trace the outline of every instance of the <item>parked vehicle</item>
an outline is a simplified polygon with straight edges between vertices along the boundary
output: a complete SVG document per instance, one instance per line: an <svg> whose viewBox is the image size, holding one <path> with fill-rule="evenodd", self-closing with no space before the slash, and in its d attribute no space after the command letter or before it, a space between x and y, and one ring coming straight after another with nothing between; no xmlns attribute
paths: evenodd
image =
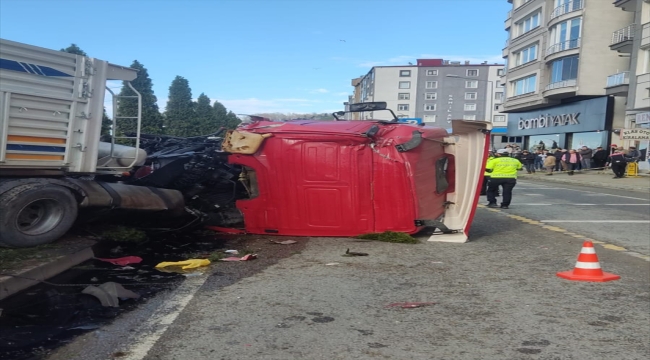
<svg viewBox="0 0 650 360"><path fill-rule="evenodd" d="M81 208L84 214L100 211L133 212L178 218L191 217L193 223L240 228L249 233L303 236L350 236L387 230L414 233L428 227L437 229L431 240L465 242L478 200L478 188L488 147L490 123L458 120L452 122L453 136L441 128L402 123L395 117L390 121L314 121L302 120L278 122L256 117L236 129L190 138L140 134L140 95L133 88L138 104L136 114L114 116L111 141L99 141L107 80L122 80L128 87L137 74L136 70L99 60L0 39L0 245L15 247L33 246L56 240L71 229ZM350 112L386 110L386 103L365 103L350 105ZM133 121L135 132L119 137L118 121ZM135 146L120 145L121 139L129 139ZM114 110L121 97L113 94Z"/></svg>

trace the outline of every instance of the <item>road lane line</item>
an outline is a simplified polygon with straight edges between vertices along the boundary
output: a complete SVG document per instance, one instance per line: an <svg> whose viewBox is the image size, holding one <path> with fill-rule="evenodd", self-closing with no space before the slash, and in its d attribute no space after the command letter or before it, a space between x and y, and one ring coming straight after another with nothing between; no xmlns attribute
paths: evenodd
<svg viewBox="0 0 650 360"><path fill-rule="evenodd" d="M650 223L650 220L539 220L540 222L545 223Z"/></svg>
<svg viewBox="0 0 650 360"><path fill-rule="evenodd" d="M648 201L648 199L646 198L633 197L627 196L608 194L600 193L592 191L582 190L573 189L560 187L549 187L549 189L566 190L585 193L589 196L609 196L623 198L631 199ZM537 195L543 195L541 194L534 194ZM620 189L616 189L614 190L618 190Z"/></svg>
<svg viewBox="0 0 650 360"><path fill-rule="evenodd" d="M206 281L209 276L205 275L204 276L192 277L188 278L176 289L173 292L169 299L165 299L163 303L154 313L149 320L142 324L136 331L136 333L145 335L136 340L135 344L125 351L128 354L120 359L127 360L141 360L145 358L150 350L167 330L170 325L175 321L178 316L185 308L197 292Z"/></svg>

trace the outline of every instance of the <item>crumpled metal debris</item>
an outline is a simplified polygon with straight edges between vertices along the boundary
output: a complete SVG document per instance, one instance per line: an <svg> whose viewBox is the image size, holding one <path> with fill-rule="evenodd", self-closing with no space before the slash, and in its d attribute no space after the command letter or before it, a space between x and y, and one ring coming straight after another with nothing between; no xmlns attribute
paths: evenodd
<svg viewBox="0 0 650 360"><path fill-rule="evenodd" d="M126 289L120 284L113 282L108 282L98 286L87 286L81 293L95 296L103 306L108 307L119 307L119 299L136 299L140 297L140 295Z"/></svg>

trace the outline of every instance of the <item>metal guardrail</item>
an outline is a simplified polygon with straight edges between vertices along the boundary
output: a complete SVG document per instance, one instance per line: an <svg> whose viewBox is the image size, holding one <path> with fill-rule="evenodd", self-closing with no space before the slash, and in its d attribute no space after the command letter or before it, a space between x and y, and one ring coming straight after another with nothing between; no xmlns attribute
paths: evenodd
<svg viewBox="0 0 650 360"><path fill-rule="evenodd" d="M555 8L551 13L550 20L565 14L580 10L584 8L584 0L574 0L563 4Z"/></svg>
<svg viewBox="0 0 650 360"><path fill-rule="evenodd" d="M607 77L607 84L606 86L607 88L616 86L621 85L629 84L629 71L625 71L620 73L614 74Z"/></svg>
<svg viewBox="0 0 650 360"><path fill-rule="evenodd" d="M614 45L628 40L632 40L634 38L634 34L635 24L633 24L626 26L626 27L613 32L612 35L611 44L609 45Z"/></svg>
<svg viewBox="0 0 650 360"><path fill-rule="evenodd" d="M570 80L566 80L552 83L546 86L544 91L552 90L567 87L577 86L577 79L568 79Z"/></svg>
<svg viewBox="0 0 650 360"><path fill-rule="evenodd" d="M549 47L546 52L546 56L556 53L561 51L568 50L580 47L581 42L581 38L576 38L578 39L572 39L555 44Z"/></svg>

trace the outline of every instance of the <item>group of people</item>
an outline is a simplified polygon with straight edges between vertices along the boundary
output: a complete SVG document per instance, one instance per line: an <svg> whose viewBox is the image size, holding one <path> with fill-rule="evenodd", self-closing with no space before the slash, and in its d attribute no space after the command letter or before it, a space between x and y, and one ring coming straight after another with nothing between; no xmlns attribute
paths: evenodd
<svg viewBox="0 0 650 360"><path fill-rule="evenodd" d="M642 155L633 145L627 150L612 144L612 150L608 151L601 147L594 149L584 146L577 149L569 149L555 148L550 150L542 149L532 151L524 150L519 153L515 152L509 154L521 161L526 170L529 174L544 170L546 171L546 175L552 175L557 171L563 171L570 175L574 175L576 171L591 169L604 169L611 166L616 178L623 178L626 166L630 162L637 162Z"/></svg>
<svg viewBox="0 0 650 360"><path fill-rule="evenodd" d="M530 174L540 170L546 169L546 175L552 175L556 171L565 171L569 175L574 175L575 171L590 169L603 169L610 166L616 178L624 178L628 162L637 162L643 156L633 145L627 150L614 144L609 152L601 147L594 149L584 146L578 149L564 149L557 147L555 143L553 149L549 150L545 149L540 141L541 148L533 151L521 150L516 146L510 145L489 154L481 190L481 195L487 195L488 207L498 207L496 199L499 194L499 187L503 188L503 195L500 207L505 209L509 207L512 197L512 191L515 186L518 172L524 168Z"/></svg>

